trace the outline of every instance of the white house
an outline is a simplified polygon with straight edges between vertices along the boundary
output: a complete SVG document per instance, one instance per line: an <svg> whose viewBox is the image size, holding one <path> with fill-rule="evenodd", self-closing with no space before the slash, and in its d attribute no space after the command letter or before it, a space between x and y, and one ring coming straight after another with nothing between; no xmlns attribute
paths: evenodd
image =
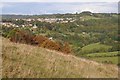
<svg viewBox="0 0 120 80"><path fill-rule="evenodd" d="M35 26L34 24L33 28L37 28L36 24Z"/></svg>
<svg viewBox="0 0 120 80"><path fill-rule="evenodd" d="M51 38L50 36L49 40L53 40L52 36Z"/></svg>

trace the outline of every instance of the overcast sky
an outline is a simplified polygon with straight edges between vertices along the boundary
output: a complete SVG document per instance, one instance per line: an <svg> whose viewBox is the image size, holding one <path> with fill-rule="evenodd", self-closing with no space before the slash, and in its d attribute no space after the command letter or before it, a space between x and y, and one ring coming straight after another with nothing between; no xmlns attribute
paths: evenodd
<svg viewBox="0 0 120 80"><path fill-rule="evenodd" d="M44 0L44 3L43 0L41 0L41 2L37 0L34 0L34 3L32 0L28 0L26 1L28 2L23 2L27 0L10 0L12 1L10 2L11 1L7 2L9 0L4 0L4 2L3 0L1 4L0 2L0 8L2 8L2 14L29 14L27 15L32 14L49 14L64 13L72 13L79 12L77 13L84 11L89 11L97 13L117 13L118 11L118 4L117 0L109 0L109 2L106 0L107 1L103 0L100 0L105 2L97 2L93 0L91 0L95 2L88 2L88 0L85 1L87 2L83 2L79 0L74 0L74 3L73 0L64 0L64 3L63 0L59 0L59 2L56 0L56 2L51 2L54 0L49 1L51 0Z"/></svg>
<svg viewBox="0 0 120 80"><path fill-rule="evenodd" d="M1 0L1 2L118 2L120 0Z"/></svg>

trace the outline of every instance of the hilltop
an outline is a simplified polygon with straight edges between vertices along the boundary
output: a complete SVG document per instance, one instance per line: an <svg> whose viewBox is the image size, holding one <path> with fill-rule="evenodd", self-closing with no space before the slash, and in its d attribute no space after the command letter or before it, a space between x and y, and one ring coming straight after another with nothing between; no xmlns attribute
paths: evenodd
<svg viewBox="0 0 120 80"><path fill-rule="evenodd" d="M3 70L2 74L3 78L40 78L116 78L118 75L118 69L116 65L106 64L99 63L85 59L76 57L72 55L67 55L60 52L54 51L55 50L50 50L35 46L24 44L10 42L8 39L4 38L2 38L2 50L3 56L2 54L3 62Z"/></svg>

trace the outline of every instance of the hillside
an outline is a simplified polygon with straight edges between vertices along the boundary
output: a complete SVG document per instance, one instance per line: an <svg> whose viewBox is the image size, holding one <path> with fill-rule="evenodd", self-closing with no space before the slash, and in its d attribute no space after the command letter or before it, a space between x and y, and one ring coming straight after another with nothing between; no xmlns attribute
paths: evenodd
<svg viewBox="0 0 120 80"><path fill-rule="evenodd" d="M3 62L3 70L2 75L5 79L6 77L9 78L46 78L75 78L73 77L80 78L106 78L104 77L110 78L114 78L118 76L118 70L117 66L113 65L102 64L92 61L87 60L82 58L78 58L72 55L65 55L59 52L54 51L42 48L35 46L28 45L24 44L10 42L10 41L4 38L2 38L3 40L2 44Z"/></svg>
<svg viewBox="0 0 120 80"><path fill-rule="evenodd" d="M104 51L102 52L107 52L111 47L112 46L105 45L98 43L92 43L94 44L90 44L82 48L82 51L85 53L89 53L100 52Z"/></svg>

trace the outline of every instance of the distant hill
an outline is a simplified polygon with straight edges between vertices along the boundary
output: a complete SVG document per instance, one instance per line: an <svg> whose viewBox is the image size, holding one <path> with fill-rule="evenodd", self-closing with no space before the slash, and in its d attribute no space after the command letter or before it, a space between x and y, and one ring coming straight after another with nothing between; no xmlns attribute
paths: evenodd
<svg viewBox="0 0 120 80"><path fill-rule="evenodd" d="M103 17L111 15L117 15L117 13L93 13L88 11L84 11L78 14L67 13L65 14L49 14L35 15L26 15L22 14L24 15L10 14L4 14L0 15L1 17L2 15L2 19L18 19L31 18L35 19L38 18L77 18L81 16L87 16L85 15L89 16L87 15L92 16L99 17Z"/></svg>
<svg viewBox="0 0 120 80"><path fill-rule="evenodd" d="M2 38L2 50L3 56L2 54L3 62L3 70L2 74L3 78L114 78L118 76L118 71L117 66L113 65L102 64L92 61L91 61L81 58L76 57L72 55L65 55L59 52L54 51L46 49L40 48L40 47L23 44L17 43L13 43L8 40L9 39Z"/></svg>

